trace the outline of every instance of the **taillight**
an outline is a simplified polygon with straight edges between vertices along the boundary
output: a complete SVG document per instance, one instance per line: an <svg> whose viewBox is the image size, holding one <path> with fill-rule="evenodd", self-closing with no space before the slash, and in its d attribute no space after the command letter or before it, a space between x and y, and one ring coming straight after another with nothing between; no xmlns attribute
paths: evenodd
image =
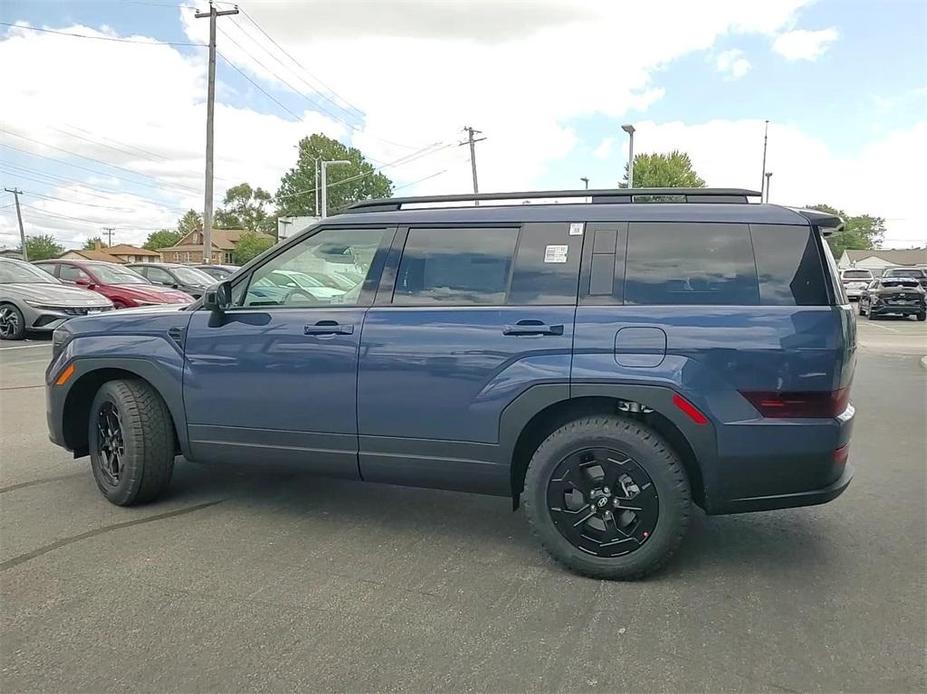
<svg viewBox="0 0 927 694"><path fill-rule="evenodd" d="M770 392L764 391L742 392L743 396L757 409L762 416L770 418L829 418L838 416L846 410L849 402L849 388L844 388L834 391L786 392Z"/></svg>

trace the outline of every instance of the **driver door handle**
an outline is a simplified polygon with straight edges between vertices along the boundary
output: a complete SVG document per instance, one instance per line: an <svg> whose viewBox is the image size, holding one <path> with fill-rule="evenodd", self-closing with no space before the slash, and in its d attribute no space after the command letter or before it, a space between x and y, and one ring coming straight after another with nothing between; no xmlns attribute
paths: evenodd
<svg viewBox="0 0 927 694"><path fill-rule="evenodd" d="M564 324L549 325L536 320L522 320L513 325L506 325L503 330L503 335L563 335L564 331Z"/></svg>
<svg viewBox="0 0 927 694"><path fill-rule="evenodd" d="M321 320L313 324L308 324L304 326L304 335L349 335L354 333L354 325L348 324L340 324L335 321L329 320Z"/></svg>

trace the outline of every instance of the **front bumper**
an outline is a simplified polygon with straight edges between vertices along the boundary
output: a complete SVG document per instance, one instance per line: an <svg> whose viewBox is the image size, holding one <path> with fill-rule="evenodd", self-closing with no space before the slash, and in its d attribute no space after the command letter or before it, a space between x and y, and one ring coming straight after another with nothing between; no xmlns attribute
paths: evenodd
<svg viewBox="0 0 927 694"><path fill-rule="evenodd" d="M24 314L27 330L36 331L53 331L72 318L93 315L113 310L113 305L105 305L86 307L45 307L29 305Z"/></svg>

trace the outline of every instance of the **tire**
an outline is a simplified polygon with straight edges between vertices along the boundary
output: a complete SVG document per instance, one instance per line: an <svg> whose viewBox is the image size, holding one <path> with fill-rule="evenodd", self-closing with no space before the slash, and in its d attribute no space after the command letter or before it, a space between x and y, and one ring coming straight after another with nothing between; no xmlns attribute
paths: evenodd
<svg viewBox="0 0 927 694"><path fill-rule="evenodd" d="M860 300L858 304L858 315L862 317L866 315L866 313L863 309L862 301Z"/></svg>
<svg viewBox="0 0 927 694"><path fill-rule="evenodd" d="M658 434L634 420L616 415L600 415L581 418L565 424L548 436L536 450L528 466L524 488L524 508L531 529L547 552L559 563L574 572L597 579L630 580L641 578L658 570L668 562L686 534L692 507L690 484L679 457ZM599 489L614 492L607 502L637 504L645 509L625 529L633 540L617 527L628 511L617 511L608 518L612 506L608 503L596 511L607 517L597 521L611 536L619 539L595 546L584 534L599 531L585 522L577 532L569 514L589 512L568 509L577 492L582 498L576 503L588 505L590 496L580 491L580 487L565 480L578 474L590 476L601 456L606 456L605 481L618 475L620 483ZM572 468L581 472L563 474L573 460L585 461ZM575 488L565 493L564 503L560 503L560 491L571 486ZM580 534L579 543L569 539L565 533ZM630 494L623 478L633 476ZM657 515L646 510L653 507L653 495L656 499ZM633 495L634 485L638 486L638 495ZM640 483L647 478L653 485ZM599 495L595 505L602 503ZM619 502L619 487L623 493Z"/></svg>
<svg viewBox="0 0 927 694"><path fill-rule="evenodd" d="M871 307L870 309L867 313L867 316L869 320L875 320L879 317L878 316L872 312Z"/></svg>
<svg viewBox="0 0 927 694"><path fill-rule="evenodd" d="M169 484L173 469L175 444L172 420L165 404L157 392L143 381L134 379L108 381L101 386L94 399L88 418L88 438L93 476L101 492L113 505L126 506L149 502L160 496ZM108 435L117 427L118 434Z"/></svg>
<svg viewBox="0 0 927 694"><path fill-rule="evenodd" d="M127 304L124 303L118 300L113 300L114 310L118 310L127 308Z"/></svg>
<svg viewBox="0 0 927 694"><path fill-rule="evenodd" d="M926 320L927 320L927 312L923 312L916 314L917 321L921 321L922 322Z"/></svg>
<svg viewBox="0 0 927 694"><path fill-rule="evenodd" d="M25 332L25 322L22 312L14 305L10 303L2 303L0 306L0 339L5 340L19 340L23 339Z"/></svg>

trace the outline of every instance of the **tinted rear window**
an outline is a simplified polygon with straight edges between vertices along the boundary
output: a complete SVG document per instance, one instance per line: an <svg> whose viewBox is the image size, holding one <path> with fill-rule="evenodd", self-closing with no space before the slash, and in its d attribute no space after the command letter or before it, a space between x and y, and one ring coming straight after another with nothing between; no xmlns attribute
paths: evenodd
<svg viewBox="0 0 927 694"><path fill-rule="evenodd" d="M756 269L748 224L670 223L630 223L627 252L624 300L630 304L671 305L755 305L760 303Z"/></svg>
<svg viewBox="0 0 927 694"><path fill-rule="evenodd" d="M810 228L805 226L754 225L751 229L757 269L761 302L767 305L825 305L829 304L820 254Z"/></svg>
<svg viewBox="0 0 927 694"><path fill-rule="evenodd" d="M462 305L479 304L502 305L505 301L518 232L518 228L441 228L431 229L417 228L409 231L397 274L392 303L400 305L426 305L441 304Z"/></svg>
<svg viewBox="0 0 927 694"><path fill-rule="evenodd" d="M925 272L920 269L911 268L909 269L892 269L884 271L884 276L897 277L907 277L922 278L925 276Z"/></svg>
<svg viewBox="0 0 927 694"><path fill-rule="evenodd" d="M861 270L847 270L843 272L842 277L845 279L872 279L871 271Z"/></svg>
<svg viewBox="0 0 927 694"><path fill-rule="evenodd" d="M508 303L518 305L530 304L569 305L576 302L582 241L582 235L570 235L570 223L528 223L522 229L518 243L512 280Z"/></svg>

